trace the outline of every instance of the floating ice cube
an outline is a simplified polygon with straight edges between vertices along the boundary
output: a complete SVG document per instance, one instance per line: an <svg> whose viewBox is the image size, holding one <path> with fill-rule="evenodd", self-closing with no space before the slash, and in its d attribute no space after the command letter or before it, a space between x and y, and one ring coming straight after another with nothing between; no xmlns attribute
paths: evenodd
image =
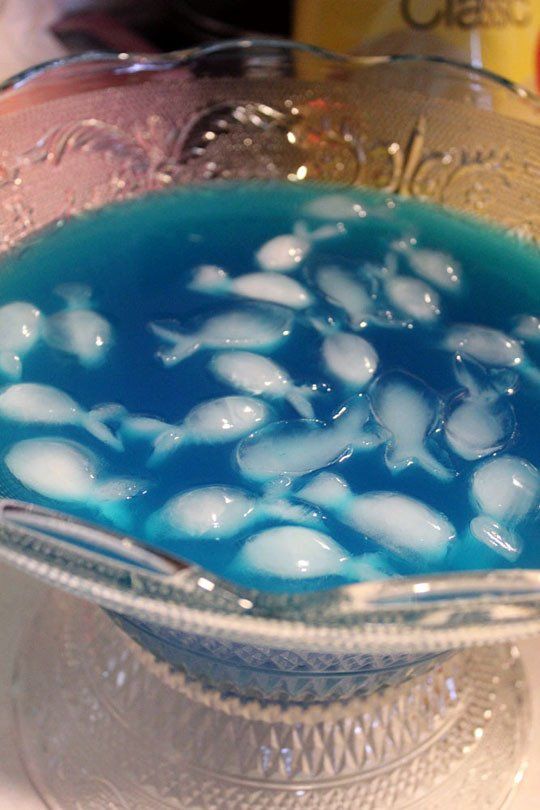
<svg viewBox="0 0 540 810"><path fill-rule="evenodd" d="M375 316L376 302L367 285L358 276L343 268L332 265L324 265L317 268L312 275L318 288L329 302L339 307L346 313L351 327L357 329L365 327Z"/></svg>
<svg viewBox="0 0 540 810"><path fill-rule="evenodd" d="M254 535L244 544L234 561L234 567L244 572L255 572L263 577L276 577L284 580L311 579L339 575L344 563L350 555L327 534L308 528L291 525L268 528Z"/></svg>
<svg viewBox="0 0 540 810"><path fill-rule="evenodd" d="M469 397L465 394L460 394L450 402L445 419L445 436L451 450L462 458L470 461L484 458L506 447L511 440L515 430L515 417L512 406L503 398L491 402Z"/></svg>
<svg viewBox="0 0 540 810"><path fill-rule="evenodd" d="M136 495L145 491L146 484L136 479L124 477L108 478L101 475L100 471L101 465L97 457L81 445L70 441L45 437L46 438L22 440L11 447L5 455L5 463L11 473L28 489L42 496L62 502L81 504L97 510L119 525L127 524L129 516L124 504Z"/></svg>
<svg viewBox="0 0 540 810"><path fill-rule="evenodd" d="M340 235L344 230L337 225L325 225L310 233L300 222L295 226L293 234L282 234L274 237L260 247L255 256L256 263L264 271L271 271L284 273L294 271L303 263L312 250L314 243L331 237Z"/></svg>
<svg viewBox="0 0 540 810"><path fill-rule="evenodd" d="M358 335L349 334L341 332L336 332L325 337L322 346L322 353L325 364L329 372L347 385L359 390L365 387L377 371L379 359L377 353L371 344Z"/></svg>
<svg viewBox="0 0 540 810"><path fill-rule="evenodd" d="M523 550L523 542L512 530L489 517L485 515L480 515L472 520L470 524L470 529L471 533L474 538L490 548L498 554L511 562L515 562L519 557Z"/></svg>
<svg viewBox="0 0 540 810"><path fill-rule="evenodd" d="M494 387L492 379L478 363L457 354L454 360L454 368L457 379L466 389L451 397L446 407L444 419L444 431L447 442L454 453L467 460L476 460L491 455L507 446L513 436L516 425L514 410L507 397Z"/></svg>
<svg viewBox="0 0 540 810"><path fill-rule="evenodd" d="M540 341L540 317L529 315L522 315L517 320L513 329L513 333L518 339L526 341L536 342Z"/></svg>
<svg viewBox="0 0 540 810"><path fill-rule="evenodd" d="M475 470L472 480L472 498L478 510L505 524L514 525L537 511L540 505L540 473L533 464L521 458L509 455L503 455L484 463Z"/></svg>
<svg viewBox="0 0 540 810"><path fill-rule="evenodd" d="M525 360L524 350L520 342L500 331L489 327L466 324L453 326L449 329L445 341L446 348L455 353L469 357L488 367L510 368L522 365Z"/></svg>
<svg viewBox="0 0 540 810"><path fill-rule="evenodd" d="M400 240L392 244L392 249L405 256L412 271L418 276L444 292L458 292L462 285L462 269L457 261L447 254L443 252L417 247L415 242Z"/></svg>
<svg viewBox="0 0 540 810"><path fill-rule="evenodd" d="M417 279L400 276L390 276L385 280L384 289L390 303L401 315L426 324L433 323L438 319L441 313L441 307L440 296L425 282Z"/></svg>
<svg viewBox="0 0 540 810"><path fill-rule="evenodd" d="M221 541L232 538L249 530L256 524L270 519L308 526L320 523L320 516L318 512L301 503L295 503L285 500L262 497L238 488L218 485L196 488L172 497L162 508L149 519L147 526L150 536L157 538Z"/></svg>
<svg viewBox="0 0 540 810"><path fill-rule="evenodd" d="M359 495L353 495L344 479L331 473L321 473L296 493L301 497L331 513L339 520L396 555L423 567L442 563L447 553L449 545L456 539L455 529L446 516L420 501L396 492L370 492Z"/></svg>
<svg viewBox="0 0 540 810"><path fill-rule="evenodd" d="M540 506L540 474L534 465L523 459L508 455L503 455L484 463L476 469L472 477L471 498L475 507L481 514L470 522L470 531L474 537L508 560L515 561L523 551L523 541L515 529L520 523L537 516Z"/></svg>
<svg viewBox="0 0 540 810"><path fill-rule="evenodd" d="M100 365L111 347L114 339L113 330L109 322L101 315L91 309L91 290L86 285L72 284L67 284L59 286L55 291L66 300L66 309L51 316L46 319L44 331L44 337L47 343L52 347L68 354L74 355L82 365L89 367Z"/></svg>
<svg viewBox="0 0 540 810"><path fill-rule="evenodd" d="M318 511L303 504L281 499L261 497L238 487L218 486L197 487L174 496L156 513L150 517L147 526L148 534L155 539L159 538L220 541L227 540L247 531L255 525L268 520L291 523L307 526L316 525L322 521Z"/></svg>
<svg viewBox="0 0 540 810"><path fill-rule="evenodd" d="M215 266L205 265L195 269L193 280L188 286L196 291L214 295L227 295L248 298L277 304L297 310L306 309L312 302L312 297L308 292L298 281L283 274L273 272L259 273L251 273L236 277L232 277L223 269Z"/></svg>
<svg viewBox="0 0 540 810"><path fill-rule="evenodd" d="M292 313L282 307L255 303L210 316L197 330L189 333L182 332L178 325L171 327L155 322L150 324L151 332L166 343L158 350L157 355L166 367L174 366L201 349L257 349L261 350L275 348L290 335L293 322Z"/></svg>
<svg viewBox="0 0 540 810"><path fill-rule="evenodd" d="M342 222L353 221L359 219L364 219L367 215L366 209L358 202L344 195L336 194L328 194L313 200L305 206L305 213L309 216L330 221Z"/></svg>
<svg viewBox="0 0 540 810"><path fill-rule="evenodd" d="M219 444L237 440L268 421L271 411L265 403L253 397L239 396L228 396L206 401L194 406L180 424L168 424L158 419L130 415L124 416L121 431L126 438L150 441L154 449L149 461L150 466L160 463L170 456L177 448L191 443L208 444Z"/></svg>
<svg viewBox="0 0 540 810"><path fill-rule="evenodd" d="M274 361L268 358L251 352L237 351L238 352L218 353L212 359L210 365L211 370L218 379L238 390L272 399L285 399L302 417L311 418L315 415L308 398L313 392L305 387L295 386L287 372Z"/></svg>
<svg viewBox="0 0 540 810"><path fill-rule="evenodd" d="M103 418L104 414L101 408L89 411L83 408L67 394L51 386L32 383L19 383L9 386L0 393L0 416L5 419L19 423L53 425L74 425L88 431L94 437L115 449L122 450L122 444L104 423Z"/></svg>
<svg viewBox="0 0 540 810"><path fill-rule="evenodd" d="M368 425L370 415L368 398L360 393L346 402L328 423L313 419L292 420L273 423L253 433L240 443L237 450L237 461L243 475L253 480L268 481L285 476L293 478L324 468L350 455L354 449L367 450L380 444L380 438Z"/></svg>
<svg viewBox="0 0 540 810"><path fill-rule="evenodd" d="M173 497L167 503L153 520L153 535L164 531L195 539L209 539L216 540L231 537L253 522L255 515L256 499L252 496L240 489L222 486L210 486L197 488Z"/></svg>
<svg viewBox="0 0 540 810"><path fill-rule="evenodd" d="M390 372L380 376L371 386L370 393L373 411L378 422L390 435L387 445L385 458L388 468L394 472L399 472L412 465L418 465L427 472L443 480L449 480L455 475L453 471L434 455L433 443L430 439L440 423L442 407L438 395L415 377L404 372Z"/></svg>
<svg viewBox="0 0 540 810"><path fill-rule="evenodd" d="M20 379L22 372L22 359L34 346L41 336L43 324L43 317L38 309L30 303L18 301L0 307L0 373L11 379Z"/></svg>

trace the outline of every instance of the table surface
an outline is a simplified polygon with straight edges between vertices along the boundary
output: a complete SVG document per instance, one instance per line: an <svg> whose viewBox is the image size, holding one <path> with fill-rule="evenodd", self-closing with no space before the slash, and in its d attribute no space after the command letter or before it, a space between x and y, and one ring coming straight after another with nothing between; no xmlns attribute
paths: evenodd
<svg viewBox="0 0 540 810"><path fill-rule="evenodd" d="M44 593L44 587L28 577L0 565L0 791L0 807L12 810L44 810L44 806L30 784L23 770L13 743L14 739L9 691L15 655L20 638ZM540 678L540 639L535 639L520 645L531 690L533 710L533 723L531 740L527 756L528 766L524 779L507 810L532 810L539 807L540 785Z"/></svg>

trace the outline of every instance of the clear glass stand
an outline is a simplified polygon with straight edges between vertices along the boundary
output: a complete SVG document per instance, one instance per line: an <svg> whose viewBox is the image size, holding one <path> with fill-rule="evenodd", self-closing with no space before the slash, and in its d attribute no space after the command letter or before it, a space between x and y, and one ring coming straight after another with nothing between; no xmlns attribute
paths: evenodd
<svg viewBox="0 0 540 810"><path fill-rule="evenodd" d="M517 649L507 646L472 648L436 662L430 671L371 695L334 703L280 706L220 695L157 661L115 625L100 608L52 592L34 622L19 654L14 686L14 698L21 752L27 771L48 807L58 810L249 810L313 809L338 810L449 810L492 810L503 807L521 776L530 714L522 666Z"/></svg>

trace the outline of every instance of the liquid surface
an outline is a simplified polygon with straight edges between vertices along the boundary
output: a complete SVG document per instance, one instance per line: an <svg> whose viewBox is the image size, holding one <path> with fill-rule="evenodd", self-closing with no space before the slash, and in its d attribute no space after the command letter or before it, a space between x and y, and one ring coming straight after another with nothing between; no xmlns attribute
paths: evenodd
<svg viewBox="0 0 540 810"><path fill-rule="evenodd" d="M423 572L540 566L539 521L540 487L540 259L537 252L495 231L425 206L360 191L247 185L178 191L88 214L42 236L2 262L0 286L0 494L42 504L112 527L242 584L275 591L294 591Z"/></svg>

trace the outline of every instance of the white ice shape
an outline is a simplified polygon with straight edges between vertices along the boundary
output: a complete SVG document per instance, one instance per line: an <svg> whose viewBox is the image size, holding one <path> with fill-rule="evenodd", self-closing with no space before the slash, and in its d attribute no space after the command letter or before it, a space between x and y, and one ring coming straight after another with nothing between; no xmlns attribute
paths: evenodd
<svg viewBox="0 0 540 810"><path fill-rule="evenodd" d="M87 411L66 393L49 385L30 383L16 383L0 392L0 416L5 419L20 423L50 425L70 425L81 427L101 442L117 450L122 450L122 443L103 422L104 413L102 408Z"/></svg>
<svg viewBox="0 0 540 810"><path fill-rule="evenodd" d="M240 550L233 563L234 568L246 573L256 573L264 577L274 577L285 580L304 580L339 575L343 565L349 557L349 553L327 534L314 529L290 525L266 529L250 537Z"/></svg>
<svg viewBox="0 0 540 810"><path fill-rule="evenodd" d="M141 439L149 441L154 449L147 464L154 466L164 461L178 448L187 444L217 444L236 441L267 422L271 414L270 408L263 402L253 397L241 396L226 396L203 402L193 407L182 422L178 424L169 424L159 419L132 415L128 415L122 420L121 434L128 439Z"/></svg>
<svg viewBox="0 0 540 810"><path fill-rule="evenodd" d="M135 496L146 491L146 484L140 480L124 477L112 478L102 477L100 470L101 465L97 457L80 444L65 440L46 437L42 438L22 440L11 447L5 455L5 463L12 475L30 490L40 495L60 502L80 504L96 510L119 525L124 525L129 522L129 512L125 503Z"/></svg>
<svg viewBox="0 0 540 810"><path fill-rule="evenodd" d="M380 444L380 437L369 428L370 411L368 397L363 394L357 394L346 402L334 415L331 421L326 423L315 419L292 420L273 423L255 432L241 441L237 450L237 461L243 475L252 480L270 481L282 478L294 478L326 467L341 459L348 457L355 449L368 450Z"/></svg>
<svg viewBox="0 0 540 810"><path fill-rule="evenodd" d="M412 240L400 240L393 243L390 248L406 257L410 269L418 276L436 287L443 292L459 292L462 286L463 276L462 268L458 262L446 253L426 248L418 248L414 239Z"/></svg>
<svg viewBox="0 0 540 810"><path fill-rule="evenodd" d="M474 471L471 492L473 501L479 511L489 515L497 520L509 525L515 525L538 511L540 504L540 473L533 464L521 458L509 455L503 455L483 463Z"/></svg>
<svg viewBox="0 0 540 810"><path fill-rule="evenodd" d="M310 253L314 244L319 241L343 234L344 229L338 225L325 225L310 233L302 223L298 223L291 234L281 234L274 237L261 246L255 254L255 260L261 270L282 273L287 273L296 270L305 260Z"/></svg>
<svg viewBox="0 0 540 810"><path fill-rule="evenodd" d="M446 441L454 453L469 461L481 459L503 449L510 441L514 433L516 425L514 410L507 397L495 388L489 376L478 363L458 354L454 359L455 374L464 389L452 397L446 407L444 418L444 430Z"/></svg>
<svg viewBox="0 0 540 810"><path fill-rule="evenodd" d="M439 564L444 560L450 544L456 539L455 529L445 515L416 499L394 492L370 492L354 496L345 480L330 472L317 475L299 491L297 495L331 513L341 522L349 526L397 556L414 563L427 566Z"/></svg>
<svg viewBox="0 0 540 810"><path fill-rule="evenodd" d="M42 333L43 317L40 311L29 302L17 301L0 307L0 373L10 379L20 379L22 372L22 359L35 345Z"/></svg>
<svg viewBox="0 0 540 810"><path fill-rule="evenodd" d="M277 306L255 303L210 316L199 328L189 333L183 332L178 324L171 327L154 321L149 325L150 331L166 344L158 349L157 356L166 367L174 366L201 349L253 349L264 350L278 347L290 334L293 323L293 314L286 309Z"/></svg>
<svg viewBox="0 0 540 810"><path fill-rule="evenodd" d="M214 375L221 381L241 391L271 399L285 399L302 417L311 418L315 415L308 397L312 392L305 387L295 386L287 372L273 360L251 352L237 351L217 354L211 360L210 367Z"/></svg>
<svg viewBox="0 0 540 810"><path fill-rule="evenodd" d="M346 313L350 326L355 329L364 328L373 317L375 313L376 303L367 285L356 275L350 271L339 266L325 265L317 268L312 275L319 290L329 302L339 307Z"/></svg>
<svg viewBox="0 0 540 810"><path fill-rule="evenodd" d="M512 369L524 376L536 385L540 386L540 370L534 366L527 356L520 341L499 330L488 327L466 324L459 324L450 328L443 344L445 348L455 353L468 356L486 367L500 369Z"/></svg>
<svg viewBox="0 0 540 810"><path fill-rule="evenodd" d="M216 541L225 540L246 532L258 523L271 519L302 524L307 526L320 523L320 517L317 511L301 503L292 503L286 500L266 498L235 487L215 485L197 488L175 495L156 513L150 517L147 527L150 537L185 538L191 540L203 540Z"/></svg>
<svg viewBox="0 0 540 810"><path fill-rule="evenodd" d="M384 290L390 304L403 316L422 323L429 324L433 323L440 317L441 311L440 295L425 282L421 280L404 276L395 276L389 275L384 282Z"/></svg>
<svg viewBox="0 0 540 810"><path fill-rule="evenodd" d="M517 318L513 331L514 336L521 340L535 342L540 341L540 317L529 315L522 315Z"/></svg>
<svg viewBox="0 0 540 810"><path fill-rule="evenodd" d="M388 468L393 472L400 472L412 465L417 465L430 474L442 480L449 480L456 474L434 455L431 448L433 432L438 428L441 419L442 405L436 393L415 377L404 372L396 371L381 375L371 386L370 393L373 412L378 422L390 436L386 445L385 460Z"/></svg>
<svg viewBox="0 0 540 810"><path fill-rule="evenodd" d="M524 459L508 455L503 455L484 463L476 469L472 477L471 498L480 515L471 521L470 529L473 536L510 561L516 561L523 549L523 542L516 529L520 523L537 516L540 506L540 474L536 467Z"/></svg>
<svg viewBox="0 0 540 810"><path fill-rule="evenodd" d="M94 367L102 364L113 343L114 337L112 326L104 317L92 309L90 288L83 284L62 284L54 291L66 301L66 308L46 319L44 331L44 338L51 347L76 357L81 365L88 367Z"/></svg>
<svg viewBox="0 0 540 810"><path fill-rule="evenodd" d="M477 540L487 546L500 555L511 562L515 562L519 557L523 550L523 542L519 536L511 529L503 525L486 515L479 515L471 520L470 525L470 533Z"/></svg>
<svg viewBox="0 0 540 810"><path fill-rule="evenodd" d="M366 209L357 201L345 195L339 194L329 194L316 198L308 203L303 210L308 216L329 221L342 222L354 221L360 219L364 219L367 215Z"/></svg>
<svg viewBox="0 0 540 810"><path fill-rule="evenodd" d="M299 282L288 276L279 273L271 272L264 273L258 272L232 277L222 268L212 265L204 265L196 268L189 288L198 292L214 295L234 296L247 298L281 305L297 310L306 309L312 302L312 296Z"/></svg>
<svg viewBox="0 0 540 810"><path fill-rule="evenodd" d="M327 369L335 377L350 387L360 390L369 383L377 371L379 360L376 350L369 342L357 335L337 331L326 336L323 341L322 348L322 355Z"/></svg>

